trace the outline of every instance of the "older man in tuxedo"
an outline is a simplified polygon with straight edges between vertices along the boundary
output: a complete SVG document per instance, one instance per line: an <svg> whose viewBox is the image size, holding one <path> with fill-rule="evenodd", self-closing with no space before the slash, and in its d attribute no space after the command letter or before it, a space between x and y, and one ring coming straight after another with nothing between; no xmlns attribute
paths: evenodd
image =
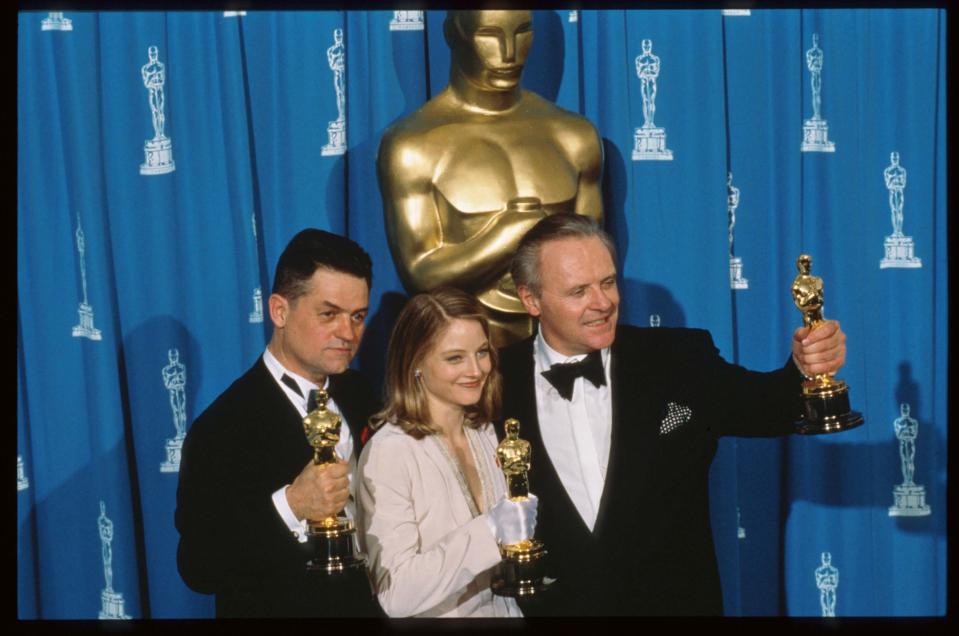
<svg viewBox="0 0 959 636"><path fill-rule="evenodd" d="M723 611L719 575L711 533L708 503L708 472L720 435L769 436L789 434L801 412L800 393L804 375L835 372L845 361L845 336L834 320L812 331L803 326L793 334L792 355L781 369L767 373L753 372L722 360L707 331L695 329L639 328L617 324L619 300L614 247L609 237L587 216L560 214L545 217L523 237L510 270L525 308L539 322L536 335L505 348L501 353L504 393L503 417L517 417L534 455L529 487L542 501L536 533L549 549L549 567L558 580L553 589L521 605L525 615L721 615Z"/></svg>

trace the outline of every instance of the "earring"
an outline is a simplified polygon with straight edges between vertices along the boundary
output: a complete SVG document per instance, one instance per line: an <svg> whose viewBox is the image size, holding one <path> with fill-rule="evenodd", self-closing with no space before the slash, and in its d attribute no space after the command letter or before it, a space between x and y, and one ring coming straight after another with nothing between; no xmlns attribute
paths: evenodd
<svg viewBox="0 0 959 636"><path fill-rule="evenodd" d="M420 369L416 369L415 368L414 373L415 378L419 379L422 377L422 373Z"/></svg>

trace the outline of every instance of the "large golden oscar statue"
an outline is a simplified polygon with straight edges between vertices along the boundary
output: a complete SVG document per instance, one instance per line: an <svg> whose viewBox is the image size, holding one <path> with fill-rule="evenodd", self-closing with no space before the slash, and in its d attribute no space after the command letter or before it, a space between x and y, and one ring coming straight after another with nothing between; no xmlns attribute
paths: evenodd
<svg viewBox="0 0 959 636"><path fill-rule="evenodd" d="M395 265L408 292L415 293L448 284L474 293L491 314L493 345L500 346L529 335L533 326L517 296L508 267L520 239L544 214L574 212L602 220L602 146L596 129L588 120L520 87L521 74L534 38L530 11L450 11L444 23L444 34L451 51L450 85L414 113L387 129L378 151L377 166L388 237Z"/></svg>

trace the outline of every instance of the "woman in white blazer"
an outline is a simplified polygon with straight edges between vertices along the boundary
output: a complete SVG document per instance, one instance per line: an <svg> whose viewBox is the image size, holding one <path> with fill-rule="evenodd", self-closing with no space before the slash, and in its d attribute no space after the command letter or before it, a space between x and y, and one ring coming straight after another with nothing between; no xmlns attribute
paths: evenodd
<svg viewBox="0 0 959 636"><path fill-rule="evenodd" d="M376 432L364 448L358 463L358 539L369 557L369 565L378 600L388 616L522 616L515 600L493 595L490 589L492 571L501 559L498 543L513 543L532 537L536 514L536 497L520 503L507 500L505 479L496 462L497 438L490 422L500 405L500 379L496 367L497 356L489 341L489 328L483 309L473 296L455 289L443 288L411 298L397 319L389 344L386 374L386 408L370 420Z"/></svg>

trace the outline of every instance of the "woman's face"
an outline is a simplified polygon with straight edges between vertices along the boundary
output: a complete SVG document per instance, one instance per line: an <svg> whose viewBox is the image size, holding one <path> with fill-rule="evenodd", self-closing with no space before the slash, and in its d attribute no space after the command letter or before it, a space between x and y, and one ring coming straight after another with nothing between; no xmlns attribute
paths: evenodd
<svg viewBox="0 0 959 636"><path fill-rule="evenodd" d="M487 379L491 371L490 345L481 324L477 320L454 319L441 333L435 344L420 364L421 381L426 392L431 412L435 415L450 408L459 409L476 404L480 399Z"/></svg>

